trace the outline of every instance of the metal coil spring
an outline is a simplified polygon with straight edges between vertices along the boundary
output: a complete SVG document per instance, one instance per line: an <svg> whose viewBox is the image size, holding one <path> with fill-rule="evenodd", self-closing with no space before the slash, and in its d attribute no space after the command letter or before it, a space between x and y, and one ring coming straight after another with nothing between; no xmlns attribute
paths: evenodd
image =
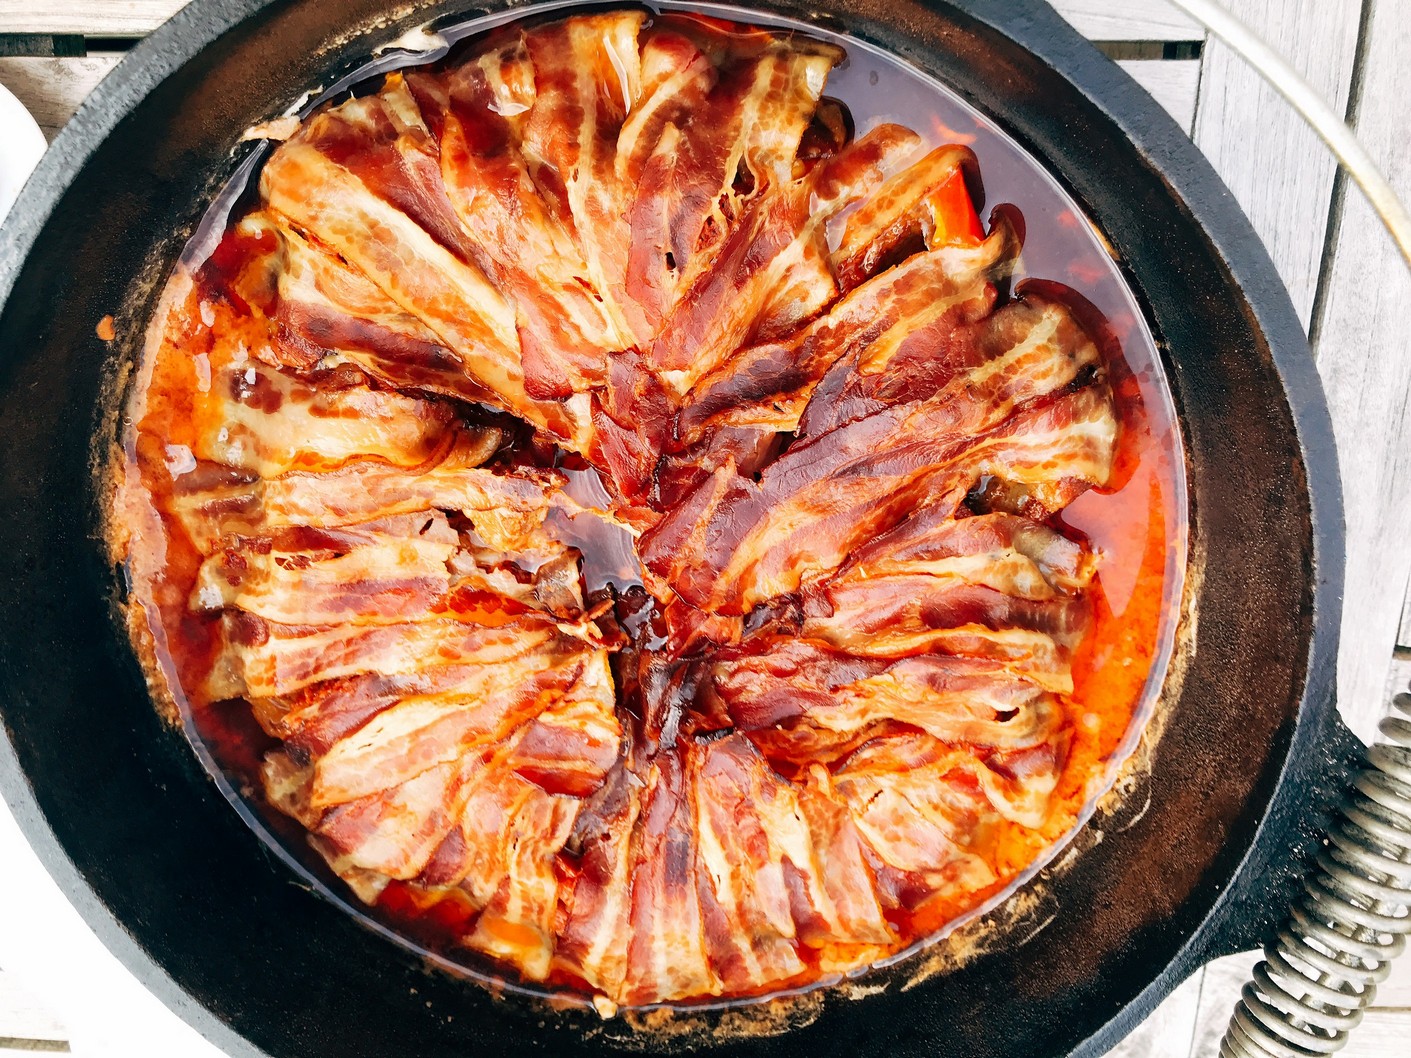
<svg viewBox="0 0 1411 1058"><path fill-rule="evenodd" d="M1359 1022L1411 931L1411 721L1390 715L1378 726L1387 739L1367 749L1367 765L1357 774L1302 894L1245 986L1220 1048L1220 1058L1306 1058L1336 1052ZM1393 707L1411 715L1411 694L1401 693L1394 698Z"/></svg>

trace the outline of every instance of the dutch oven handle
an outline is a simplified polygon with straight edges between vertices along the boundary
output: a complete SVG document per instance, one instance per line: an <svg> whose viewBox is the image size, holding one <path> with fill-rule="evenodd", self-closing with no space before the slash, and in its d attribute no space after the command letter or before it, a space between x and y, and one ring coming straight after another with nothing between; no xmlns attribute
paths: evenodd
<svg viewBox="0 0 1411 1058"><path fill-rule="evenodd" d="M1220 1058L1302 1058L1331 1053L1341 1048L1411 933L1411 722L1391 714L1378 725L1385 738L1366 749L1363 766L1355 773L1301 889L1245 985L1220 1048ZM1286 61L1214 0L1172 0L1178 6L1227 43L1285 97L1324 140L1376 210L1411 266L1411 216L1348 126ZM1393 700L1394 709L1411 715L1411 693L1399 693Z"/></svg>
<svg viewBox="0 0 1411 1058"><path fill-rule="evenodd" d="M1350 783L1327 830L1326 837L1285 916L1264 945L1264 956L1245 985L1220 1048L1220 1058L1304 1058L1336 1052L1359 1022L1411 931L1411 721L1390 714L1379 725L1384 738L1363 751L1363 765L1352 772ZM1393 700L1393 708L1411 715L1411 693L1399 693Z"/></svg>

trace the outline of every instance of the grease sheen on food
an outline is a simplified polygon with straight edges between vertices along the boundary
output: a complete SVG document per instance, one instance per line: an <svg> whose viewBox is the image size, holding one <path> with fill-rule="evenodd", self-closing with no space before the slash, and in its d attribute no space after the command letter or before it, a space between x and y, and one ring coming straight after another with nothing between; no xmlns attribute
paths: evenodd
<svg viewBox="0 0 1411 1058"><path fill-rule="evenodd" d="M774 992L832 978L907 948L1000 892L1071 828L1136 704L1075 691L1075 656L1112 646L1149 665L1141 635L1095 637L1094 585L1106 562L1060 516L1086 490L1113 486L1125 429L1111 337L1078 295L1056 282L1011 283L1024 228L1016 210L976 211L980 174L972 151L884 122L856 134L847 108L825 94L842 49L797 33L624 10L505 27L316 111L273 151L209 257L174 273L133 393L117 533L132 572L136 643L218 753L357 896L425 942L476 953L511 978L598 997L601 1009Z"/></svg>

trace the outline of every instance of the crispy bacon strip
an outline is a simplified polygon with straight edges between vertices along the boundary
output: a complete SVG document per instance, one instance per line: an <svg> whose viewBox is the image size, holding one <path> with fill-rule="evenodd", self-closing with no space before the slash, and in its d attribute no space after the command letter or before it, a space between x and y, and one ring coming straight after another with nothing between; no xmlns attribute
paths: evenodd
<svg viewBox="0 0 1411 1058"><path fill-rule="evenodd" d="M192 451L196 459L224 464L264 477L274 477L292 470L327 471L357 457L373 457L396 466L413 467L435 456L451 430L453 412L447 405L371 388L354 379L338 379L330 371L299 377L274 369L247 356L236 361L228 345L217 342L207 360L208 384L194 395L191 418L199 430Z"/></svg>
<svg viewBox="0 0 1411 1058"><path fill-rule="evenodd" d="M582 651L540 650L517 659L511 664L476 669L457 687L432 695L411 695L377 715L355 733L335 743L316 761L311 803L320 807L348 801L404 781L430 766L474 754L478 747L496 744L521 725L528 725L519 745L544 719L546 707L559 710L557 725L564 726L564 715L554 696L572 695L571 704L582 707L566 715L606 745L612 756L616 755L617 726L610 713L611 699L600 694L596 700L585 699L584 670L605 668L605 658ZM586 776L582 784L592 790L602 773Z"/></svg>
<svg viewBox="0 0 1411 1058"><path fill-rule="evenodd" d="M338 806L323 815L316 832L329 845L345 866L374 872L396 879L411 879L421 872L462 811L469 788L468 777L473 774L476 762L472 758L435 765L401 784Z"/></svg>
<svg viewBox="0 0 1411 1058"><path fill-rule="evenodd" d="M426 614L408 622L380 625L294 626L270 623L242 611L226 612L220 621L226 650L211 679L210 693L214 700L243 696L256 698L288 696L317 682L374 673L385 676L410 676L422 670L428 657L453 660L474 651L483 640L505 624L516 624L521 635L548 627L559 629L559 623L545 615L527 612L493 627L462 620L454 615Z"/></svg>
<svg viewBox="0 0 1411 1058"><path fill-rule="evenodd" d="M694 746L688 753L688 766L694 769L695 831L698 836L698 890L709 957L726 990L736 993L754 990L767 983L784 982L805 972L795 947L796 933L784 871L785 853L780 846L791 837L809 867L807 836L794 806L783 804L788 788L770 776L762 761L742 738Z"/></svg>

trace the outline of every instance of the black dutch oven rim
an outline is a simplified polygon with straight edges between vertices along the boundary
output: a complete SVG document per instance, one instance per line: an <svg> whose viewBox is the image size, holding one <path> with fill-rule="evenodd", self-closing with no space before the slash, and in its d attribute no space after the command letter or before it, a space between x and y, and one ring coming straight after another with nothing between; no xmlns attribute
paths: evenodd
<svg viewBox="0 0 1411 1058"><path fill-rule="evenodd" d="M1144 163L1157 173L1218 254L1254 317L1253 328L1264 337L1289 404L1307 477L1313 551L1314 606L1297 722L1265 812L1233 876L1235 881L1164 971L1078 1050L1098 1055L1133 1027L1190 970L1206 959L1251 945L1268 926L1269 913L1251 912L1250 877L1271 857L1260 841L1308 813L1308 806L1297 804L1299 761L1311 756L1321 741L1335 743L1324 763L1343 761L1357 745L1335 719L1334 674L1342 589L1342 502L1331 420L1302 328L1264 246L1208 161L1164 110L1115 63L1110 62L1043 3L1032 0L952 0L943 6L1017 44L1067 81L1130 142ZM72 181L121 121L167 78L194 60L222 35L281 0L195 0L134 49L84 103L43 158L0 231L0 312L5 306L31 252ZM25 836L63 892L102 941L139 980L188 1023L232 1054L265 1054L194 998L128 932L69 858L43 814L6 730L0 740L0 789ZM859 30L843 15L820 24L850 32L891 51L911 32L905 3L898 14L878 14L874 3L864 3L867 29ZM806 17L812 12L797 0L772 0L766 7L781 14ZM514 0L500 1L496 10L524 6Z"/></svg>

